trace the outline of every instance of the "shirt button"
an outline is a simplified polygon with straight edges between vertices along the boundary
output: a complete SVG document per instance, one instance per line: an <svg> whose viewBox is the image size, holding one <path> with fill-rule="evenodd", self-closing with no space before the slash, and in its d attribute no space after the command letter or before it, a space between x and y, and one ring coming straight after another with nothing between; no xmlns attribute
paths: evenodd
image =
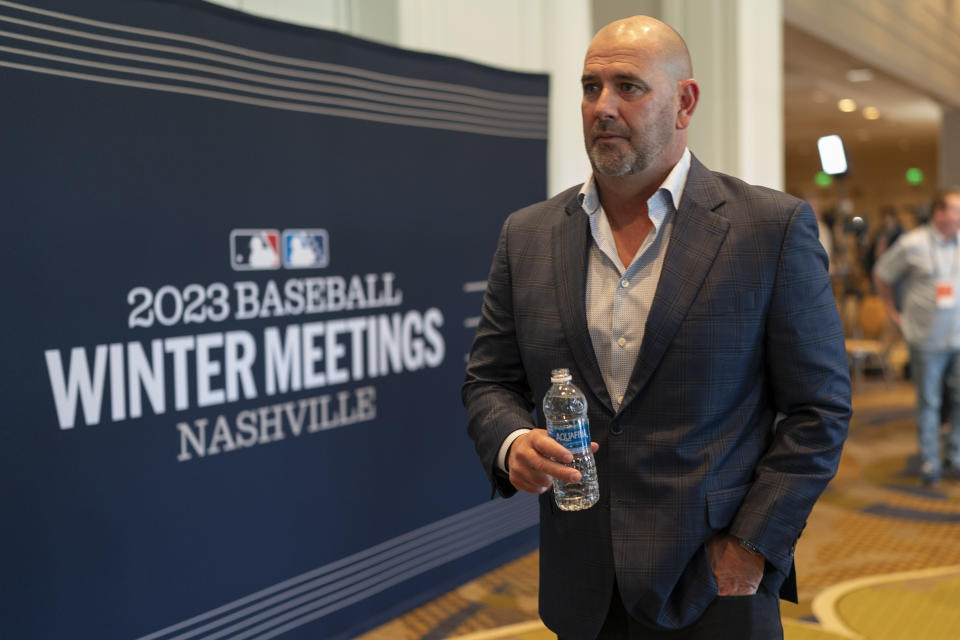
<svg viewBox="0 0 960 640"><path fill-rule="evenodd" d="M626 343L627 345L627 340L623 337L622 337L618 339L617 344L621 347L625 347Z"/></svg>
<svg viewBox="0 0 960 640"><path fill-rule="evenodd" d="M618 404L622 404L624 396L622 394L618 396Z"/></svg>
<svg viewBox="0 0 960 640"><path fill-rule="evenodd" d="M626 288L629 286L629 282L627 279L623 279L620 284L621 284L622 287Z"/></svg>

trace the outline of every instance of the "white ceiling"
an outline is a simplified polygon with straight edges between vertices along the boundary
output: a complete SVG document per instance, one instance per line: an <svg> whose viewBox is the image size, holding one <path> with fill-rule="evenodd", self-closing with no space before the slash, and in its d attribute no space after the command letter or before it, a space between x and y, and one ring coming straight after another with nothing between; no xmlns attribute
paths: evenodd
<svg viewBox="0 0 960 640"><path fill-rule="evenodd" d="M819 136L836 133L842 137L847 148L863 148L936 146L942 113L939 104L908 84L881 71L787 23L784 27L784 95L785 142L788 153L812 150ZM849 70L869 69L872 79L853 83L848 77ZM843 98L853 99L857 105L857 111L846 113L839 110L838 101ZM877 108L880 117L872 121L864 117L863 110L867 106Z"/></svg>

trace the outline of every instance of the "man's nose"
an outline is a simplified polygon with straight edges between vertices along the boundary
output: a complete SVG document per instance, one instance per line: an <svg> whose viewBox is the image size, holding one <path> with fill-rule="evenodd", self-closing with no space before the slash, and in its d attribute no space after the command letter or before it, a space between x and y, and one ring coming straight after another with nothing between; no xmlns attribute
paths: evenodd
<svg viewBox="0 0 960 640"><path fill-rule="evenodd" d="M594 109L596 118L613 119L617 117L618 109L618 99L615 93L608 87L604 87L601 91L595 103Z"/></svg>

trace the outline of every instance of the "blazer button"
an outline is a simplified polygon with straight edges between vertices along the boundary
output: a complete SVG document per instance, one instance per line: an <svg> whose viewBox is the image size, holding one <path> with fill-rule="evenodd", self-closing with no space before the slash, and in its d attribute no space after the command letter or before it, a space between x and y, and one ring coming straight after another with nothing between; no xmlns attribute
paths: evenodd
<svg viewBox="0 0 960 640"><path fill-rule="evenodd" d="M614 422L610 424L609 430L612 435L621 435L623 431L619 423Z"/></svg>

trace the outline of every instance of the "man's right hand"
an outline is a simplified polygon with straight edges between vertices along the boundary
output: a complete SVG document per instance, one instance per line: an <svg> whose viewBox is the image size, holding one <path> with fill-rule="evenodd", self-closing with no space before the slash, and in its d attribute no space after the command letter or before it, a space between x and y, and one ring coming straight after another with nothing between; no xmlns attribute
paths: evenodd
<svg viewBox="0 0 960 640"><path fill-rule="evenodd" d="M896 307L893 286L892 284L888 283L874 273L873 280L878 294L881 298L889 318L896 328L902 332L901 316Z"/></svg>
<svg viewBox="0 0 960 640"><path fill-rule="evenodd" d="M572 462L573 456L568 450L550 437L544 429L534 429L514 439L507 454L507 467L511 484L519 490L540 495L552 486L552 477L569 482L578 482L581 478L580 472L562 464ZM591 445L594 454L599 447L594 441Z"/></svg>

